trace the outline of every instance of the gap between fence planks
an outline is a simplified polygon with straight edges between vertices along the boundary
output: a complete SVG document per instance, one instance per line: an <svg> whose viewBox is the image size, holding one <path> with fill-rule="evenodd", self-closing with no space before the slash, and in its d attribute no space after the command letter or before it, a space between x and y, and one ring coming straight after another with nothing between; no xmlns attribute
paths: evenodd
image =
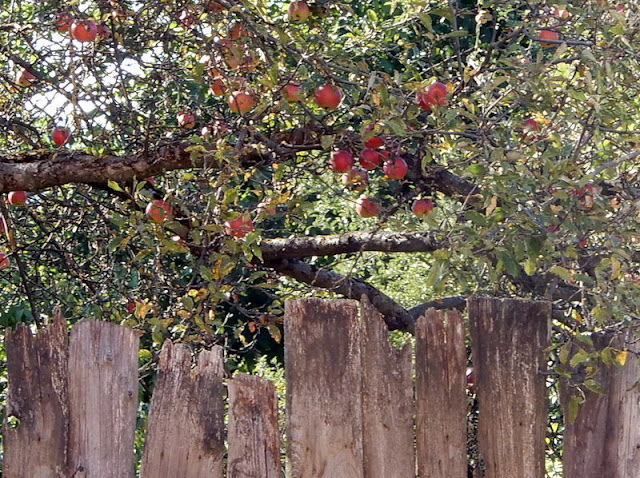
<svg viewBox="0 0 640 478"><path fill-rule="evenodd" d="M224 449L223 385L222 380L223 370L222 349L218 347L198 353L196 366L192 369L192 354L184 345L166 341L161 351L157 381L152 398L148 422L148 433L144 451L140 476L144 478L206 478L222 476Z"/></svg>

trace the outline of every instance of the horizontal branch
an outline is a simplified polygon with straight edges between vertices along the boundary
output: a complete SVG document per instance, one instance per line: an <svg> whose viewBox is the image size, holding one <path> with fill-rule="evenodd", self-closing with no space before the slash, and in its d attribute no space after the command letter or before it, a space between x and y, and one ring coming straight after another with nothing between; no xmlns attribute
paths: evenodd
<svg viewBox="0 0 640 478"><path fill-rule="evenodd" d="M357 231L342 234L273 239L262 240L261 247L264 260L278 259L301 258L315 256L323 256L366 251L375 251L391 253L404 252L408 253L429 252L450 247L448 241L443 239L438 239L438 233L432 232L407 232L399 233L384 231L377 232Z"/></svg>
<svg viewBox="0 0 640 478"><path fill-rule="evenodd" d="M408 312L391 298L372 286L360 280L320 268L296 259L283 259L264 262L266 266L282 274L309 285L325 289L359 301L362 295L366 296L374 307L382 314L385 321L390 330L401 330L413 333L415 326L415 320Z"/></svg>

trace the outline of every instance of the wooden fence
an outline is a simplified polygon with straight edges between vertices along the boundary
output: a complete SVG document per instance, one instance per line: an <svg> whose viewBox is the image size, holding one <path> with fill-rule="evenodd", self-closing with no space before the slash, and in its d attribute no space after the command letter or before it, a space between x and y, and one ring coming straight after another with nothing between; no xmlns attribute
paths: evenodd
<svg viewBox="0 0 640 478"><path fill-rule="evenodd" d="M306 300L287 302L285 324L286 426L286 476L294 478L332 477L467 478L467 416L465 326L459 313L430 310L417 323L415 373L410 345L400 350L390 347L382 318L364 298L359 310L354 301ZM134 439L138 393L138 336L135 331L109 323L86 320L73 326L69 339L65 322L60 319L34 336L22 325L6 334L9 387L4 434L4 478L117 478L134 476ZM150 410L140 476L151 478L273 478L283 476L275 386L261 378L240 374L224 383L221 348L199 353L195 365L187 348L167 342L163 347ZM550 303L474 298L467 304L479 412L478 445L484 468L473 471L473 477L504 478L544 477L546 419L545 372L549 342ZM640 375L636 359L630 359L624 368L605 367L599 371L607 394L588 393L575 421L564 429L564 478L632 478L640 476L640 390L631 388ZM596 348L612 344L605 340L593 342ZM228 425L225 432L225 402L228 406Z"/></svg>

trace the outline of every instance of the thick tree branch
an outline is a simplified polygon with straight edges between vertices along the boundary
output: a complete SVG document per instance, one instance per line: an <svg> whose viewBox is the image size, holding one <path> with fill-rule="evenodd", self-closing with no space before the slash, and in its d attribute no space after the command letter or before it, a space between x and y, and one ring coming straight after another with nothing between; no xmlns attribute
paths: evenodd
<svg viewBox="0 0 640 478"><path fill-rule="evenodd" d="M262 255L265 260L278 259L301 258L315 256L326 256L364 251L375 251L391 253L402 252L410 253L421 252L432 252L439 249L445 249L449 247L447 239L438 239L438 233L428 231L399 233L384 231L374 232L358 231L335 235L327 235L303 237L268 239L263 240L261 244Z"/></svg>
<svg viewBox="0 0 640 478"><path fill-rule="evenodd" d="M272 260L265 262L266 266L280 273L304 283L338 293L348 298L358 300L365 294L372 304L383 316L386 323L390 330L400 330L414 332L415 322L410 313L386 295L374 287L362 281L319 268L299 260L293 259L285 259L281 260Z"/></svg>

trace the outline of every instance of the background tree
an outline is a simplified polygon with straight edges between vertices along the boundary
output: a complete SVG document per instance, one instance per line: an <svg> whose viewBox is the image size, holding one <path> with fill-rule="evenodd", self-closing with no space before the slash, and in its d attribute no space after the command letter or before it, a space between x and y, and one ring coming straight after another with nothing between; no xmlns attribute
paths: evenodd
<svg viewBox="0 0 640 478"><path fill-rule="evenodd" d="M426 307L464 307L464 297L476 293L554 300L559 363L569 364L566 342L572 336L637 323L640 287L637 220L640 195L638 188L638 7L624 2L581 0L558 5L547 2L391 1L231 1L165 2L160 0L64 2L23 0L4 2L0 20L0 193L15 193L0 207L3 233L0 243L1 322L5 327L23 321L40 324L57 304L71 320L89 316L120 322L148 331L146 361L165 337L205 346L215 343L227 346L230 367L250 367L257 355L279 356L283 300L293 295L368 296L392 329L409 331Z"/></svg>

